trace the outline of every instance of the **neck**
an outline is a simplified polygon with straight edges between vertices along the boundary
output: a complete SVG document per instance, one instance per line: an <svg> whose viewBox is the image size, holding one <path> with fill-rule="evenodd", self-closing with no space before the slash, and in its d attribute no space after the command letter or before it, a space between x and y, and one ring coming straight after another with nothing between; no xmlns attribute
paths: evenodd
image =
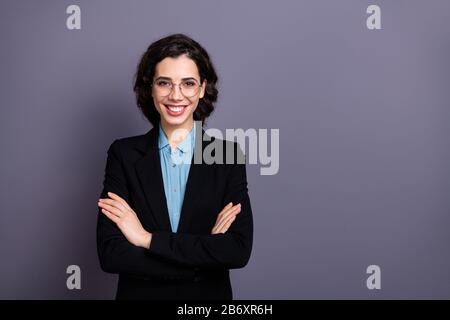
<svg viewBox="0 0 450 320"><path fill-rule="evenodd" d="M193 119L189 120L191 121L186 121L186 122L179 125L171 125L161 120L160 124L167 137L169 143L174 150L178 144L185 139L189 132L193 129L194 123ZM182 129L184 130L179 130Z"/></svg>

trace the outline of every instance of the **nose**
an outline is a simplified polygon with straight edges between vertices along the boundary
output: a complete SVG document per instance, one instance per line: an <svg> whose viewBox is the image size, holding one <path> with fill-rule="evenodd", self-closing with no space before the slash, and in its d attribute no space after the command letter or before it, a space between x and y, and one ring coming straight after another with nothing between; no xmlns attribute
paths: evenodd
<svg viewBox="0 0 450 320"><path fill-rule="evenodd" d="M170 98L174 100L182 100L184 97L181 91L181 89L179 85L174 84L172 89L169 95L169 99Z"/></svg>

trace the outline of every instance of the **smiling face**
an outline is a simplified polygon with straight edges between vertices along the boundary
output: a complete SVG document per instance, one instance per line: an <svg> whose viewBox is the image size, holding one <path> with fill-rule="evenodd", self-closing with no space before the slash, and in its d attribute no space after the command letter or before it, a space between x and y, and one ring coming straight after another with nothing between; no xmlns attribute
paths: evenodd
<svg viewBox="0 0 450 320"><path fill-rule="evenodd" d="M168 57L160 61L155 68L155 74L153 79L155 84L152 89L152 95L155 106L161 118L161 124L165 131L171 131L181 128L189 130L193 127L193 114L199 102L199 99L203 98L205 92L206 80L192 97L186 97L178 85L183 82L185 86L193 85L195 80L197 84L200 84L200 77L196 63L185 55L174 58ZM168 95L162 94L161 88L171 82L174 84L172 89ZM159 81L159 87L155 83Z"/></svg>

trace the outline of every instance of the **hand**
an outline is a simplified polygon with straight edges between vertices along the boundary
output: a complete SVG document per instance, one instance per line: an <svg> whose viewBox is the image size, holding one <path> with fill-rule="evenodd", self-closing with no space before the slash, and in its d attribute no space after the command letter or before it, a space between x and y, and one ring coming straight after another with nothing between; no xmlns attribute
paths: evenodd
<svg viewBox="0 0 450 320"><path fill-rule="evenodd" d="M212 230L211 234L225 233L234 221L236 217L236 215L240 213L241 209L241 204L239 203L233 206L232 202L229 203L229 204L225 206L219 214L215 224Z"/></svg>
<svg viewBox="0 0 450 320"><path fill-rule="evenodd" d="M117 195L109 191L108 194L113 199L99 199L98 206L102 208L102 213L104 214L117 225L129 242L136 246L149 249L152 235L143 228L136 214L127 203L126 201Z"/></svg>

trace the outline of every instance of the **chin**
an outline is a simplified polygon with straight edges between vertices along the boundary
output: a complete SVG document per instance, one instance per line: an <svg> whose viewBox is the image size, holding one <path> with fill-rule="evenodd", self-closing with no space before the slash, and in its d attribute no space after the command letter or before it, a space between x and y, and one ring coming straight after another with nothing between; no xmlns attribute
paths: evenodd
<svg viewBox="0 0 450 320"><path fill-rule="evenodd" d="M188 119L187 118L183 119L172 119L167 117L164 119L167 124L171 126L177 126L182 125L182 124L187 122Z"/></svg>

